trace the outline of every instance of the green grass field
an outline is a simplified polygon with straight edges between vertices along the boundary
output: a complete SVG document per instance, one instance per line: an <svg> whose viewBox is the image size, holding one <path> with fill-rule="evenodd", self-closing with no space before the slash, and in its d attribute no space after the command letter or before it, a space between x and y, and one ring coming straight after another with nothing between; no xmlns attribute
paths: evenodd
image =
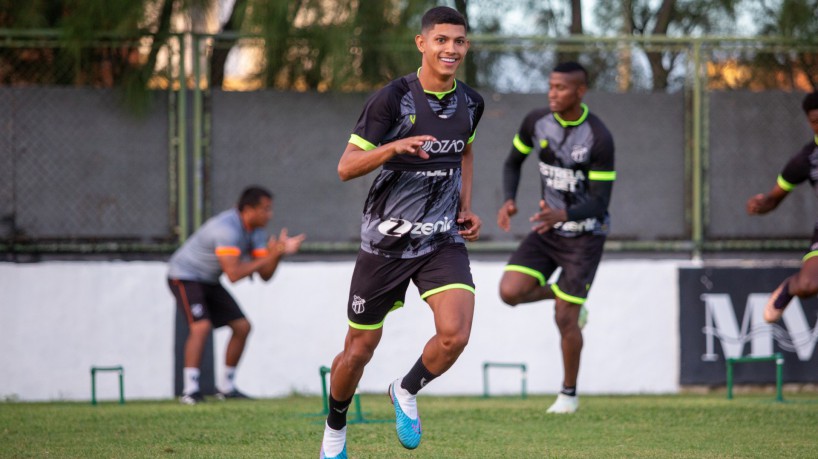
<svg viewBox="0 0 818 459"><path fill-rule="evenodd" d="M570 458L709 458L713 457L796 458L818 458L818 394L785 394L785 402L779 403L769 394L740 395L730 402L723 394L705 395L635 396L582 396L580 411L573 415L545 415L553 396L507 397L419 397L425 435L419 448L411 452L400 447L395 435L392 409L386 395L362 394L361 401L365 421L383 421L351 424L348 433L348 452L351 458L524 458L547 457ZM182 406L173 401L147 402L138 400L121 405L107 401L95 406L85 403L0 403L0 457L111 458L147 457L278 458L318 458L324 419L320 397L293 396L282 399L219 402L214 400L198 406ZM349 419L357 418L353 405Z"/></svg>

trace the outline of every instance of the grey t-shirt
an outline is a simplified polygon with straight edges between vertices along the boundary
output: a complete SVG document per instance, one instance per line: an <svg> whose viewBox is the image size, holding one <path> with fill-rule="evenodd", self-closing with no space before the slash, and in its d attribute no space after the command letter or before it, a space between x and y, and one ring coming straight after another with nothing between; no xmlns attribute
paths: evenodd
<svg viewBox="0 0 818 459"><path fill-rule="evenodd" d="M267 253L266 241L268 237L265 229L257 229L249 231L243 226L237 209L233 208L222 212L206 221L172 256L169 261L168 277L174 279L189 280L210 283L218 283L222 270L217 255L237 255L243 258L263 256Z"/></svg>

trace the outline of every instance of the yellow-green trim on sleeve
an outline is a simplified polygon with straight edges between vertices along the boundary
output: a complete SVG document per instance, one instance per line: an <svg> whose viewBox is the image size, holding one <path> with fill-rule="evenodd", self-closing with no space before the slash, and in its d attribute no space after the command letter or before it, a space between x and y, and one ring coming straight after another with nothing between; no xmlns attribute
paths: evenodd
<svg viewBox="0 0 818 459"><path fill-rule="evenodd" d="M598 171L590 170L588 176L589 180L602 181L614 181L616 178L616 171Z"/></svg>
<svg viewBox="0 0 818 459"><path fill-rule="evenodd" d="M818 256L818 250L815 250L808 253L802 258L802 262L806 262L809 259L813 257Z"/></svg>
<svg viewBox="0 0 818 459"><path fill-rule="evenodd" d="M527 145L520 139L519 134L516 134L513 140L513 144L516 149L521 153L525 155L529 154L532 151L533 147Z"/></svg>
<svg viewBox="0 0 818 459"><path fill-rule="evenodd" d="M475 293L475 289L467 284L457 283L446 285L424 292L421 296L421 299L425 299L430 296L443 291L454 289L461 289L469 291L473 294Z"/></svg>
<svg viewBox="0 0 818 459"><path fill-rule="evenodd" d="M818 144L818 135L817 133L814 137L814 141L817 146Z"/></svg>
<svg viewBox="0 0 818 459"><path fill-rule="evenodd" d="M538 280L540 286L546 286L546 280L544 276L541 272L535 270L524 266L518 265L508 265L504 267L504 271L511 271L523 273L533 277Z"/></svg>
<svg viewBox="0 0 818 459"><path fill-rule="evenodd" d="M372 150L376 148L376 145L375 145L363 138L355 134L352 134L349 140L349 143L353 144L366 151Z"/></svg>
<svg viewBox="0 0 818 459"><path fill-rule="evenodd" d="M561 291L557 284L552 284L551 288L555 295L557 297L565 301L576 304L581 305L585 303L586 299L570 295L565 293Z"/></svg>
<svg viewBox="0 0 818 459"><path fill-rule="evenodd" d="M467 143L470 144L473 142L476 136L476 129L474 132L469 138Z"/></svg>
<svg viewBox="0 0 818 459"><path fill-rule="evenodd" d="M795 185L787 181L780 174L777 178L777 183L779 187L785 191L789 192L795 188Z"/></svg>

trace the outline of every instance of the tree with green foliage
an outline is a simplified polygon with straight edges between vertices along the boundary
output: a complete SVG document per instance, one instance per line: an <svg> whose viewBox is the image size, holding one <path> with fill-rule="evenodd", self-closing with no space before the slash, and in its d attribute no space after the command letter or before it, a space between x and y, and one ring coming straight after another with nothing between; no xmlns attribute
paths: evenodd
<svg viewBox="0 0 818 459"><path fill-rule="evenodd" d="M760 35L785 37L814 48L818 43L818 20L815 15L818 10L818 0L784 0L775 2L761 1L754 4L756 10L753 15L757 20ZM806 79L810 91L818 90L818 53L801 51L793 49L789 51L759 54L753 59L754 77L756 83L762 82L766 87L779 87L786 83L791 88L798 88L800 78Z"/></svg>
<svg viewBox="0 0 818 459"><path fill-rule="evenodd" d="M22 31L41 31L48 37L50 29L58 32L56 43L42 45L35 41L30 47L16 48L3 48L0 52L0 60L11 65L12 71L0 77L0 84L32 83L70 85L87 85L99 87L122 87L125 91L127 106L142 112L149 104L148 83L154 75L160 50L167 45L167 37L174 32L172 20L175 15L198 9L207 8L210 0L156 0L134 1L82 0L36 0L28 2L3 0L0 4L0 26L18 33ZM149 50L144 56L140 50L148 42Z"/></svg>
<svg viewBox="0 0 818 459"><path fill-rule="evenodd" d="M663 0L659 3L648 0L629 0L625 1L607 0L597 0L595 11L597 21L602 24L606 24L611 31L628 36L673 36L677 37L702 36L731 29L735 23L736 7L742 0ZM645 49L651 72L652 89L657 91L664 90L669 86L672 72L684 54L680 51L666 50L655 50Z"/></svg>
<svg viewBox="0 0 818 459"><path fill-rule="evenodd" d="M209 30L193 30L191 17L211 13L221 5L217 0L148 0L128 2L113 2L106 0L34 0L30 2L0 0L0 27L13 30L50 29L59 31L57 46L36 60L53 62L52 53L65 54L66 58L60 67L60 76L50 80L60 84L95 84L109 87L122 83L143 89L157 70L157 60L170 35L191 32L227 33L215 37L213 48L209 54L210 77L214 86L220 87L224 80L224 66L230 49L239 42L238 35L259 36L263 43L263 66L260 72L266 86L284 89L337 89L376 85L406 69L406 57L389 46L414 31L420 16L434 2L427 0L409 0L405 2L365 2L349 0L324 1L320 0L235 0L226 21ZM123 47L112 42L98 47L100 37L115 35L127 44ZM11 61L12 50L6 49L0 58ZM151 44L148 52L139 49L146 39Z"/></svg>

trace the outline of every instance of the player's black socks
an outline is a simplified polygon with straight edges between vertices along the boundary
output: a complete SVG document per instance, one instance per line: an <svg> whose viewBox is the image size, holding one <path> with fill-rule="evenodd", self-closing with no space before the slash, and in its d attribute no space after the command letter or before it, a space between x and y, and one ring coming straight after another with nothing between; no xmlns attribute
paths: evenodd
<svg viewBox="0 0 818 459"><path fill-rule="evenodd" d="M411 395L416 395L419 390L438 376L433 374L426 368L422 362L422 356L404 377L401 383L401 387L408 391Z"/></svg>
<svg viewBox="0 0 818 459"><path fill-rule="evenodd" d="M329 399L329 413L327 419L327 425L334 430L339 430L346 426L347 422L347 412L352 400L352 397L344 401L337 401L330 394Z"/></svg>
<svg viewBox="0 0 818 459"><path fill-rule="evenodd" d="M563 386L563 388L561 391L562 394L570 396L576 396L576 388L574 385L573 387Z"/></svg>

